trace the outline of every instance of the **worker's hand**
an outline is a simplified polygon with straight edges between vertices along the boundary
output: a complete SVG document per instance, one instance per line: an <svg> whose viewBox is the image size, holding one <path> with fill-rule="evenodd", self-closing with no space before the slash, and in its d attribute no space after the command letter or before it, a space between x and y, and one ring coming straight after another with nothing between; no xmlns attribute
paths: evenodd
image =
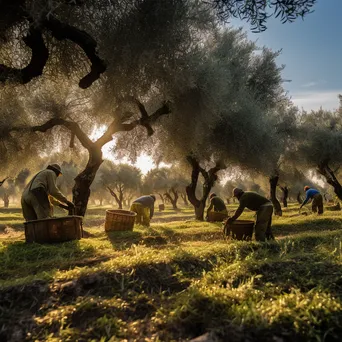
<svg viewBox="0 0 342 342"><path fill-rule="evenodd" d="M74 209L75 207L74 203L69 201L67 201L68 209Z"/></svg>

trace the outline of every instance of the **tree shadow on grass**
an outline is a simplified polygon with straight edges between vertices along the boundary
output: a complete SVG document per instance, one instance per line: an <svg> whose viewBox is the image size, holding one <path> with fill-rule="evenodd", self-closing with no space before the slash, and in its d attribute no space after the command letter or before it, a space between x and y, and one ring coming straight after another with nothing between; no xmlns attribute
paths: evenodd
<svg viewBox="0 0 342 342"><path fill-rule="evenodd" d="M69 242L54 244L36 244L38 243L27 244L22 241L3 241L0 251L0 279L5 281L14 280L19 278L23 278L45 272L51 276L58 270L62 269L64 270L79 266L86 266L88 263L93 264L97 262L96 253L96 249L91 246L80 246L80 242L78 240Z"/></svg>
<svg viewBox="0 0 342 342"><path fill-rule="evenodd" d="M0 301L2 328L0 336L3 340L10 340L16 331L20 331L23 336L33 331L38 334L57 333L62 327L58 319L58 315L54 314L56 322L48 316L49 311L54 313L64 306L74 308L77 300L89 302L80 309L76 309L76 313L65 318L72 320L67 323L80 330L86 325L95 326L94 318L105 317L109 314L113 314L112 308L102 303L104 299L109 300L119 298L121 304L124 299L126 304L114 307L115 315L125 320L140 319L150 315L158 309L158 305L152 303L144 293L153 296L167 295L180 292L187 288L191 282L180 278L173 266L163 262L157 263L150 262L111 271L101 271L82 275L72 280L58 280L52 283L37 281L27 285L0 289ZM41 324L34 318L44 316L48 317L47 324ZM63 312L63 316L67 316L67 312ZM91 298L95 298L96 304ZM92 313L87 310L91 309Z"/></svg>
<svg viewBox="0 0 342 342"><path fill-rule="evenodd" d="M106 232L108 238L113 246L115 250L123 250L131 248L134 245L143 245L149 247L165 247L169 243L168 239L157 231L152 228L148 228L147 233L146 235L142 232L133 231L115 232ZM147 234L150 233L150 235Z"/></svg>
<svg viewBox="0 0 342 342"><path fill-rule="evenodd" d="M342 230L342 219L333 219L321 217L323 218L319 218L305 221L297 222L293 222L289 221L288 223L284 223L280 224L275 222L272 226L272 229L276 237L277 236L292 235L301 234L305 232L322 232L331 231Z"/></svg>

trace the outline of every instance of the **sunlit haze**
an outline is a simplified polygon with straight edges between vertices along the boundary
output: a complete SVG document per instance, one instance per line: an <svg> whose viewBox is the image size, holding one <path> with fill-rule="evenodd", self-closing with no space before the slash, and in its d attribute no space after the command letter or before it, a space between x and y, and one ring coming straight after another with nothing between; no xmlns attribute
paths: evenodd
<svg viewBox="0 0 342 342"><path fill-rule="evenodd" d="M102 149L103 154L104 158L112 161L116 163L125 163L133 165L139 168L144 176L147 172L156 167L156 165L153 161L151 157L145 154L141 154L137 159L136 163L131 163L127 158L121 159L116 159L114 156L113 150L115 146L115 139L105 145ZM90 137L93 142L98 139L106 130L106 126L102 125L104 126L96 127ZM167 164L161 162L160 166L167 167Z"/></svg>

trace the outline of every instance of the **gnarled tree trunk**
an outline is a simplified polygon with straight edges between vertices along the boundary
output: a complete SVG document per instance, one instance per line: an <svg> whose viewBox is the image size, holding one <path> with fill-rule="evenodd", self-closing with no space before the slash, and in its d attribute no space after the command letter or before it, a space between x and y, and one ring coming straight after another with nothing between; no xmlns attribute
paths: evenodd
<svg viewBox="0 0 342 342"><path fill-rule="evenodd" d="M337 196L341 201L342 199L342 187L335 175L333 169L332 171L328 165L328 161L325 161L318 165L317 170L320 174L324 176L328 184L330 184L334 189L334 191Z"/></svg>
<svg viewBox="0 0 342 342"><path fill-rule="evenodd" d="M181 197L185 206L189 206L189 202L188 202L186 193L181 193Z"/></svg>
<svg viewBox="0 0 342 342"><path fill-rule="evenodd" d="M165 192L164 196L169 200L172 205L174 210L176 210L178 209L177 205L178 199L179 198L178 191L176 190L172 187L170 190ZM173 198L172 196L173 194Z"/></svg>
<svg viewBox="0 0 342 342"><path fill-rule="evenodd" d="M89 151L89 159L85 169L75 178L75 182L74 186L72 190L73 196L73 202L75 205L75 214L79 216L84 216L86 212L90 194L90 187L94 179L99 168L103 161L102 158L102 150L94 147Z"/></svg>
<svg viewBox="0 0 342 342"><path fill-rule="evenodd" d="M276 196L276 190L279 178L279 176L278 175L274 175L269 178L270 188L270 196L274 209L274 214L278 216L282 216L282 211L281 206Z"/></svg>
<svg viewBox="0 0 342 342"><path fill-rule="evenodd" d="M9 206L9 197L8 193L5 192L3 196L4 208L8 208Z"/></svg>
<svg viewBox="0 0 342 342"><path fill-rule="evenodd" d="M158 193L159 197L160 196L162 203L163 204L165 204L165 199L163 195L164 194Z"/></svg>
<svg viewBox="0 0 342 342"><path fill-rule="evenodd" d="M296 198L298 203L301 204L302 204L303 201L301 196L301 192L298 192L297 197Z"/></svg>
<svg viewBox="0 0 342 342"><path fill-rule="evenodd" d="M284 208L287 208L288 204L287 202L289 193L289 190L287 186L281 187L283 186L279 186L279 187L282 191L283 194L282 199L283 204Z"/></svg>
<svg viewBox="0 0 342 342"><path fill-rule="evenodd" d="M188 156L187 160L192 167L191 182L186 188L186 192L188 197L189 202L194 206L196 219L203 221L204 219L204 212L206 204L206 201L209 195L211 189L214 185L217 179L216 173L220 170L224 168L224 166L217 163L216 166L207 171L200 167L199 163L193 156ZM202 198L197 200L196 193L196 189L200 172L204 179L202 194Z"/></svg>
<svg viewBox="0 0 342 342"><path fill-rule="evenodd" d="M115 200L118 205L118 209L123 209L123 189L121 185L118 185L116 186L118 194L115 193L111 188L107 186L107 188L112 196L113 196Z"/></svg>

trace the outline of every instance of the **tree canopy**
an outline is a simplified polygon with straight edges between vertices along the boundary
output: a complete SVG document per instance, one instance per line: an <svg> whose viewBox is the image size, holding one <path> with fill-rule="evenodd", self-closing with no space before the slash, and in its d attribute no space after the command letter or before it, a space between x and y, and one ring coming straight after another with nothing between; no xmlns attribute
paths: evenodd
<svg viewBox="0 0 342 342"><path fill-rule="evenodd" d="M2 45L0 52L0 81L25 84L44 74L55 75L60 71L68 74L75 73L79 81L79 86L84 89L89 87L103 74L111 68L116 67L120 59L130 60L137 56L145 58L150 56L140 54L139 47L133 53L120 43L123 38L140 40L141 45L148 43L152 39L171 32L177 27L174 18L178 13L191 6L201 7L203 12L213 12L220 20L227 21L233 16L250 22L253 31L259 32L266 29L267 19L271 16L280 17L282 22L293 21L298 17L303 17L311 12L316 0L279 0L275 1L255 0L218 0L204 1L176 0L169 1L145 0L95 0L56 0L52 1L34 0L19 0L9 1L1 0L0 5L0 38ZM131 29L129 37L125 36L127 28ZM141 32L142 24L145 28L146 36ZM12 58L14 50L16 58ZM163 40L166 46L168 40Z"/></svg>

